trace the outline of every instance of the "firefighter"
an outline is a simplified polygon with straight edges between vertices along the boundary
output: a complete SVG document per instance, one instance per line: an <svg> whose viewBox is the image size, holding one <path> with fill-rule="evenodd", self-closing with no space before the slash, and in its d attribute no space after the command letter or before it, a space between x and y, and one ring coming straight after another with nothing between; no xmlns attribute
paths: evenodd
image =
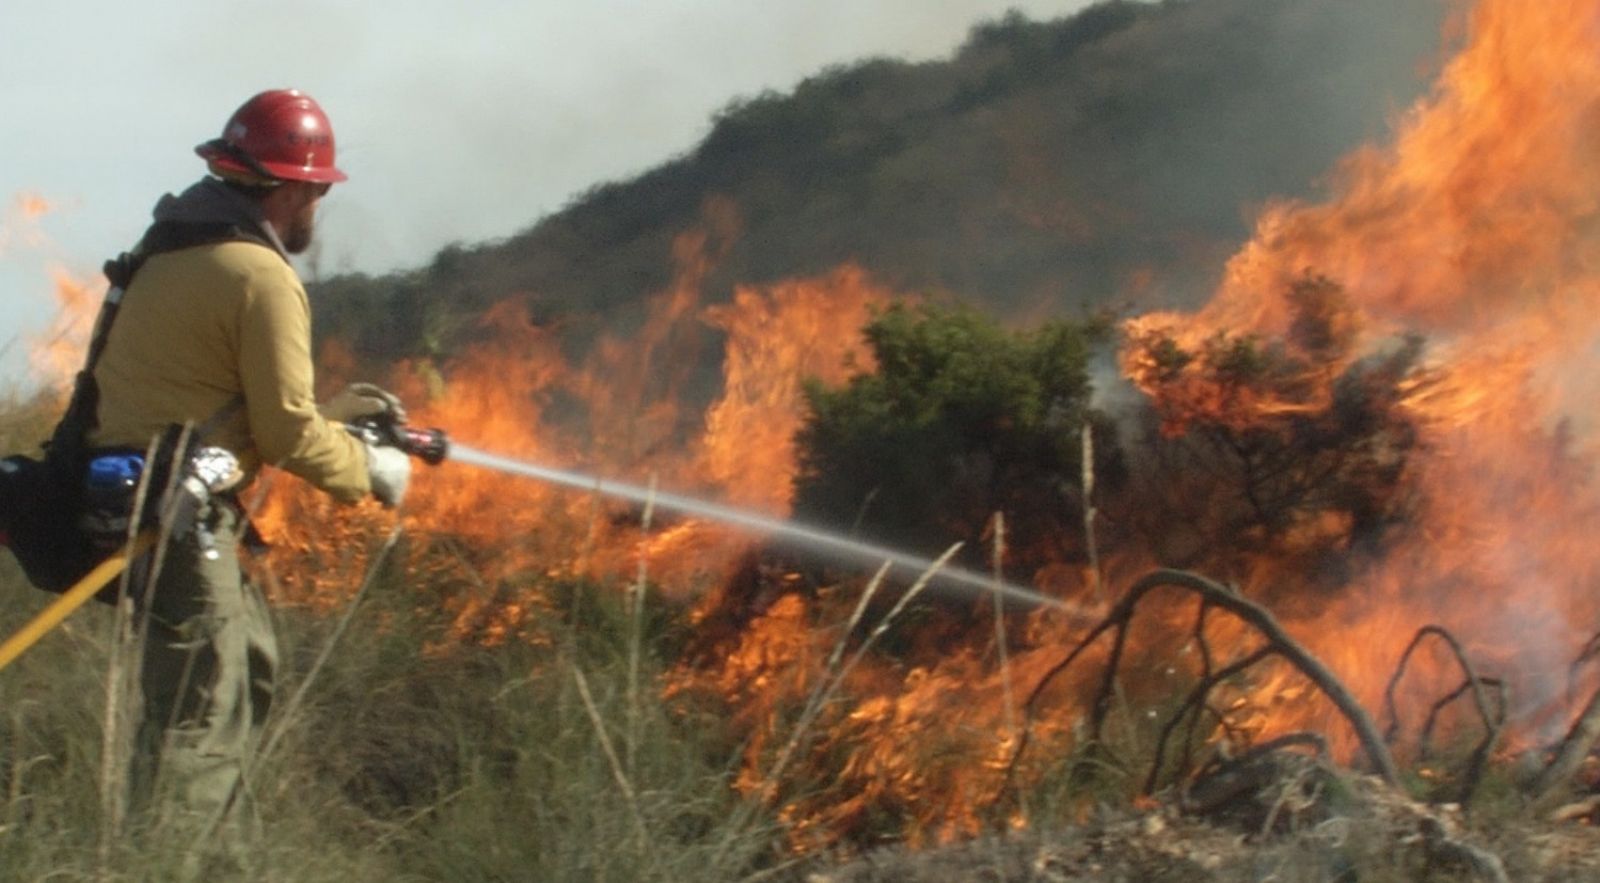
<svg viewBox="0 0 1600 883"><path fill-rule="evenodd" d="M263 464L273 464L346 503L373 496L389 507L400 503L409 480L409 460L401 450L365 444L341 425L358 417L385 414L404 419L398 400L375 386L355 384L319 407L313 397L310 318L306 292L288 259L311 245L319 200L346 175L336 166L334 133L319 103L298 90L273 90L250 97L228 120L221 136L196 147L210 173L183 192L157 201L153 222L132 254L137 263L91 373L99 400L85 438L89 450L141 449L166 426L188 422L199 426L205 442L237 457L243 487ZM238 796L272 696L277 649L264 598L241 571L239 544L249 526L235 494L214 495L196 518L197 529L169 542L163 555L133 568L141 621L148 621L141 677L144 705L130 777L134 806L158 807L183 829L214 844L218 830L235 834Z"/></svg>

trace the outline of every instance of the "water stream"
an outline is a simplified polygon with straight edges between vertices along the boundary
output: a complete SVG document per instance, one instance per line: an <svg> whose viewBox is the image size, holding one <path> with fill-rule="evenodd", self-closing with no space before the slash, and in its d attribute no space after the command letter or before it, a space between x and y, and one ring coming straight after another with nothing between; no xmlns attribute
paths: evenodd
<svg viewBox="0 0 1600 883"><path fill-rule="evenodd" d="M644 504L781 537L795 545L834 554L841 559L868 566L878 566L889 561L900 577L916 577L935 565L933 560L883 546L864 542L825 529L683 495L605 479L583 473L538 465L484 452L452 441L449 456L453 461ZM1094 611L1048 596L1028 587L997 580L994 576L945 565L929 583L929 590L958 591L970 596L998 591L1006 598L1031 606L1048 606L1087 616Z"/></svg>

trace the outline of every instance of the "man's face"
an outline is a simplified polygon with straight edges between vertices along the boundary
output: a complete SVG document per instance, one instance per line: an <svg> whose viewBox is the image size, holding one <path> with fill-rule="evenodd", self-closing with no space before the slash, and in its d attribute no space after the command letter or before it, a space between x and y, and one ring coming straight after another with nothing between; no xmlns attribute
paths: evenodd
<svg viewBox="0 0 1600 883"><path fill-rule="evenodd" d="M331 185L305 182L295 182L295 186L302 192L297 194L298 201L286 229L279 233L286 251L291 254L301 254L309 247L313 239L315 224L315 212L321 197L327 193Z"/></svg>

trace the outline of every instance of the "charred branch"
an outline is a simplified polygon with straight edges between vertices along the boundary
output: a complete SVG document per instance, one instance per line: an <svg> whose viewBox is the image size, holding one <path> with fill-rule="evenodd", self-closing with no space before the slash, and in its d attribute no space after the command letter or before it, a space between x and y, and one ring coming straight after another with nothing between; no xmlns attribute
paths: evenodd
<svg viewBox="0 0 1600 883"><path fill-rule="evenodd" d="M1198 648L1202 662L1201 677L1209 677L1212 672L1214 663L1209 645L1205 638L1205 628L1209 614L1212 608L1210 604L1202 600L1196 619L1193 638Z"/></svg>
<svg viewBox="0 0 1600 883"><path fill-rule="evenodd" d="M1191 787L1186 788L1180 800L1185 812L1206 816L1244 814L1257 819L1248 826L1265 836L1273 831L1281 818L1298 816L1316 803L1316 796L1332 775L1328 765L1329 751L1326 739L1317 733L1296 731L1253 747L1236 757L1219 759L1200 771ZM1315 752L1308 757L1284 749L1309 746Z"/></svg>
<svg viewBox="0 0 1600 883"><path fill-rule="evenodd" d="M1247 744L1248 736L1232 724L1225 713L1209 703L1202 703L1189 717L1189 722L1182 745L1183 754L1179 769L1186 770L1191 768L1195 752L1196 739L1202 714L1208 714L1221 731L1226 744Z"/></svg>
<svg viewBox="0 0 1600 883"><path fill-rule="evenodd" d="M1226 738L1231 741L1237 740L1238 732L1229 722L1226 715L1205 701L1206 696L1200 696L1199 705L1189 717L1189 722L1182 745L1183 752L1180 770L1187 770L1192 762L1193 752L1202 712L1209 712L1223 732ZM1203 600L1196 617L1192 638L1201 660L1201 678L1207 679L1212 677L1215 663L1209 643L1205 636L1205 629L1212 606ZM1155 763L1158 767L1164 756L1164 743L1157 748Z"/></svg>
<svg viewBox="0 0 1600 883"><path fill-rule="evenodd" d="M1326 760L1332 755L1326 737L1316 732L1302 731L1283 735L1254 746L1230 762L1248 762L1265 754L1291 747L1301 746L1314 748L1316 757Z"/></svg>
<svg viewBox="0 0 1600 883"><path fill-rule="evenodd" d="M1426 625L1418 630L1402 654L1396 669L1385 690L1385 712L1389 719L1389 725L1385 733L1385 742L1392 745L1399 737L1400 723L1395 694L1413 654L1428 637L1435 637L1446 645L1465 676L1465 683L1432 705L1419 737L1419 756L1425 759L1429 754L1432 732L1441 711L1460 697L1470 692L1484 729L1484 736L1475 746L1467 761L1457 791L1445 799L1464 804L1469 801L1479 782L1489 756L1499 739L1505 723L1506 705L1503 685L1500 681L1482 678L1477 675L1458 640L1442 626ZM1485 687L1494 686L1499 692L1496 710L1491 711Z"/></svg>
<svg viewBox="0 0 1600 883"><path fill-rule="evenodd" d="M1152 572L1136 582L1101 622L1094 626L1062 659L1042 676L1024 702L1024 717L1016 751L1012 755L1006 778L1008 784L1029 744L1032 723L1040 699L1051 682L1065 671L1107 632L1113 632L1113 646L1094 709L1094 735L1098 738L1128 629L1142 601L1153 591L1163 588L1176 588L1196 594L1203 605L1224 610L1253 628L1268 641L1259 653L1280 656L1315 685L1328 698L1351 725L1375 774L1393 786L1399 782L1398 770L1372 719L1331 671L1285 631L1269 611L1220 584L1190 572L1164 569ZM1199 702L1219 678L1216 672L1193 695L1199 695ZM1251 665L1261 660L1248 658ZM1237 663L1222 671L1230 671Z"/></svg>
<svg viewBox="0 0 1600 883"><path fill-rule="evenodd" d="M1600 633L1597 633L1588 640L1576 659L1574 663L1574 668L1578 667L1599 655L1600 655Z"/></svg>
<svg viewBox="0 0 1600 883"><path fill-rule="evenodd" d="M1425 817L1419 821L1419 831L1431 865L1452 871L1463 870L1471 874L1473 878L1498 883L1510 883L1503 864L1497 855L1450 836L1443 825L1436 819Z"/></svg>
<svg viewBox="0 0 1600 883"><path fill-rule="evenodd" d="M1507 718L1507 700L1505 683L1498 678L1482 677L1475 681L1470 679L1462 682L1456 689L1437 700L1430 709L1418 736L1418 745L1419 757L1426 759L1432 756L1431 741L1441 713L1449 706L1473 690L1475 685L1492 689L1495 700L1495 709L1491 723L1494 727L1503 728Z"/></svg>
<svg viewBox="0 0 1600 883"><path fill-rule="evenodd" d="M1578 676L1583 667L1600 656L1600 632L1589 639L1569 667L1568 674L1568 701L1574 701Z"/></svg>
<svg viewBox="0 0 1600 883"><path fill-rule="evenodd" d="M1480 783L1490 755L1503 731L1507 718L1506 685L1498 679L1485 677L1474 680L1469 678L1449 694L1436 701L1430 710L1419 736L1419 757L1426 759L1430 754L1431 738L1440 713L1452 703L1469 692L1486 687L1494 689L1496 708L1493 718L1485 720L1486 732L1484 737L1474 748L1466 763L1457 792L1445 800L1466 805Z"/></svg>
<svg viewBox="0 0 1600 883"><path fill-rule="evenodd" d="M1530 790L1535 806L1545 806L1559 799L1569 782L1578 771L1600 737L1600 689L1597 689L1561 744L1552 760L1534 781Z"/></svg>
<svg viewBox="0 0 1600 883"><path fill-rule="evenodd" d="M1536 807L1546 808L1558 801L1600 738L1600 689L1597 689L1564 738L1551 761L1529 787L1530 796ZM1600 656L1600 633L1596 633L1585 643L1569 668L1568 677L1568 695L1574 690L1580 669Z"/></svg>
<svg viewBox="0 0 1600 883"><path fill-rule="evenodd" d="M1204 707L1204 700L1216 685L1244 671L1274 654L1274 648L1267 646L1258 649L1237 661L1203 678L1189 693L1177 711L1171 715L1163 726L1157 742L1151 767L1142 792L1149 795L1155 791L1164 764L1167 745L1172 733L1182 720L1189 719L1190 725L1185 742L1184 760L1176 772L1180 777L1186 773L1190 757L1189 750L1200 712Z"/></svg>

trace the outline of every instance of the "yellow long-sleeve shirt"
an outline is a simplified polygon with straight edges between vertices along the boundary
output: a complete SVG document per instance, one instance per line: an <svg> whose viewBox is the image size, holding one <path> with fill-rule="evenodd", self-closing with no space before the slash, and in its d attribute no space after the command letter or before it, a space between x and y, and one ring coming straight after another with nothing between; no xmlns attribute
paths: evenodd
<svg viewBox="0 0 1600 883"><path fill-rule="evenodd" d="M94 447L143 447L166 425L191 420L201 424L241 394L245 405L215 427L205 441L232 451L251 477L263 463L279 466L343 501L356 501L370 492L364 447L338 424L319 415L314 401L309 308L306 293L292 267L273 249L252 242L232 241L155 254L145 261L127 290L94 375L99 389L98 427L87 440Z"/></svg>

